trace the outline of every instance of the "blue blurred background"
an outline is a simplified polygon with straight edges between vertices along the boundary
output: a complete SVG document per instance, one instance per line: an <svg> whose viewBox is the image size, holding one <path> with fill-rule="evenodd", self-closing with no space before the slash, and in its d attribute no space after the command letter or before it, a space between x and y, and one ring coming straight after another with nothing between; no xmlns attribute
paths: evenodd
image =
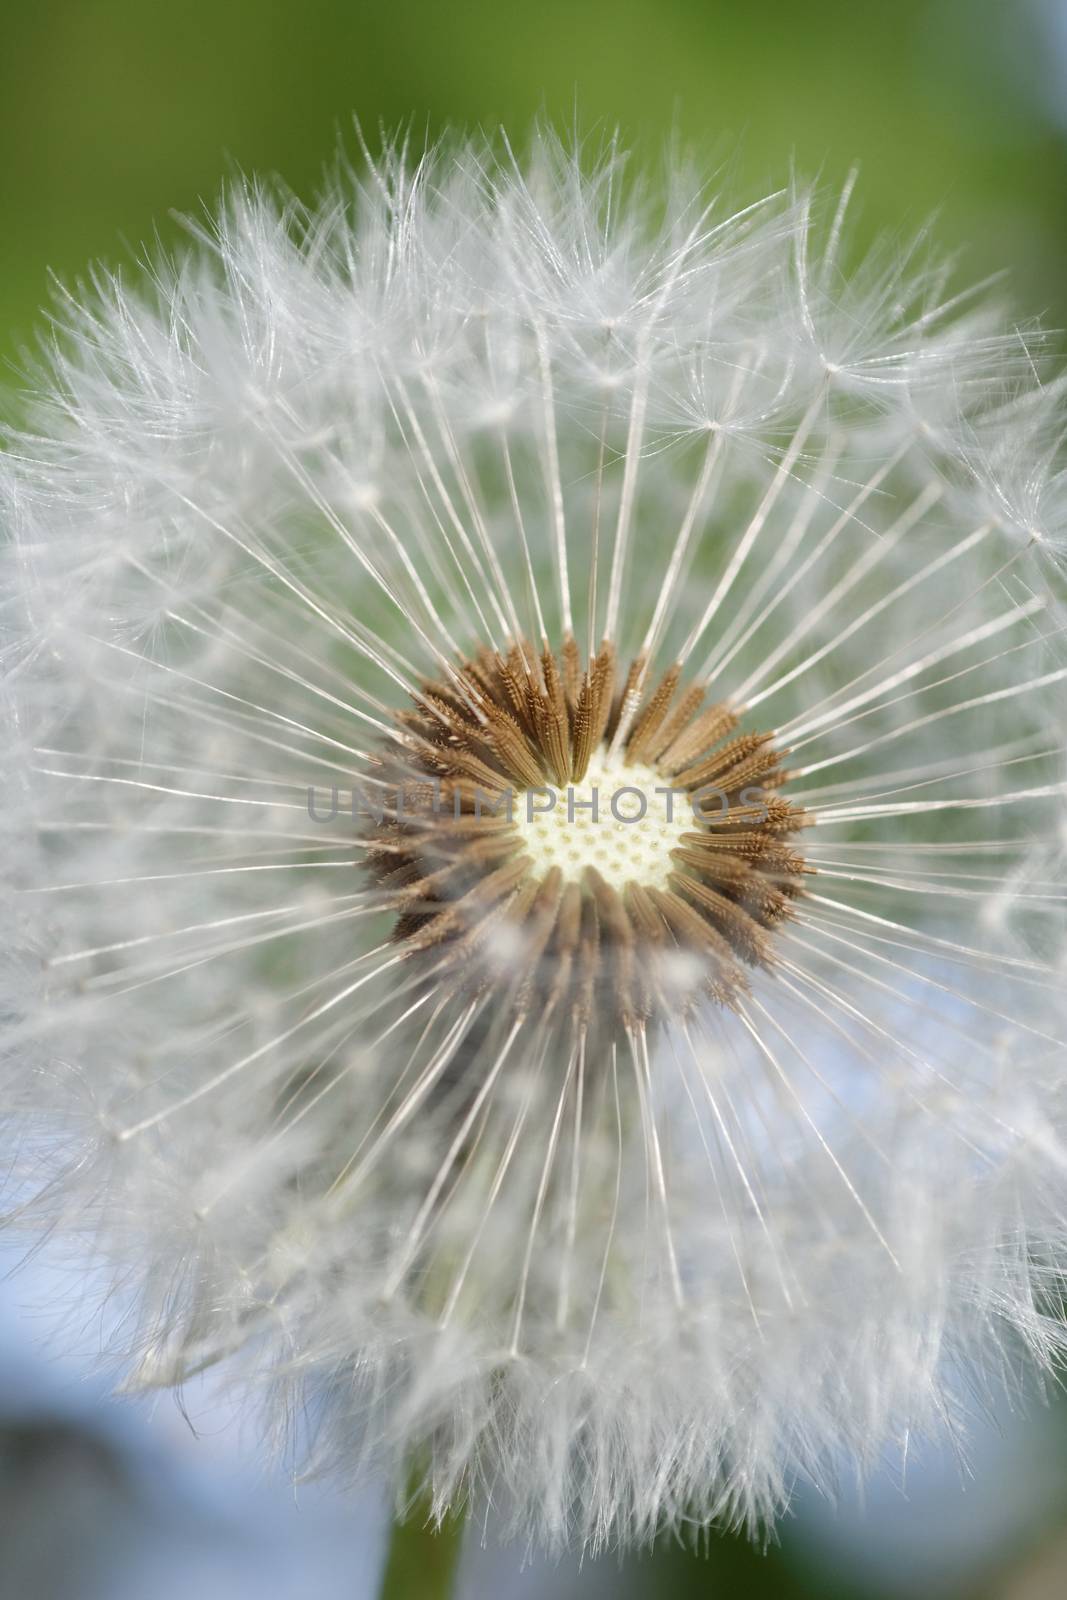
<svg viewBox="0 0 1067 1600"><path fill-rule="evenodd" d="M540 112L565 125L612 126L653 158L672 132L727 169L740 193L780 182L791 163L832 183L860 164L860 234L907 237L935 211L937 236L970 279L1003 272L1021 312L1062 328L1067 297L1067 0L760 0L541 0L539 5L429 0L170 0L0 0L0 382L17 396L21 356L40 334L49 273L75 283L92 259L131 262L144 240L178 238L181 216L211 202L234 169L277 174L307 198L355 113L373 146L378 129L409 125L417 138L449 125L524 128ZM372 1485L359 1499L292 1485L210 1387L148 1404L113 1400L92 1359L101 1331L83 1318L75 1282L44 1254L5 1278L17 1258L0 1255L0 1600L343 1600L373 1596L383 1549L386 1509ZM468 1547L460 1580L464 1600L485 1597L793 1596L1059 1600L1067 1591L1067 1410L1060 1404L978 1419L969 1463L933 1457L913 1463L905 1485L887 1476L836 1510L805 1494L768 1553L721 1536L699 1557L671 1548L631 1562L528 1564L518 1550Z"/></svg>

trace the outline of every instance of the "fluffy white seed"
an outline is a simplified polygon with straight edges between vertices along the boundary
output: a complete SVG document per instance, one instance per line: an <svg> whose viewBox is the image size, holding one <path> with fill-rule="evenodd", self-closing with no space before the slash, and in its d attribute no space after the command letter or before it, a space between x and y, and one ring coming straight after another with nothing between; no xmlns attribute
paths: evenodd
<svg viewBox="0 0 1067 1600"><path fill-rule="evenodd" d="M462 143L342 177L311 213L260 188L239 188L172 261L65 301L26 432L10 436L3 462L6 941L0 960L0 1072L18 1217L92 1244L138 1301L123 1329L131 1382L166 1385L219 1360L259 1381L272 1423L316 1415L309 1457L352 1471L424 1461L438 1509L469 1493L546 1542L640 1540L684 1518L757 1520L778 1510L799 1474L828 1486L843 1454L865 1467L918 1431L965 1431L969 1402L954 1373L1002 1383L1020 1342L1046 1364L1063 1346L1052 1302L1065 1251L1066 938L1063 384L1044 375L1041 345L917 253L843 264L844 207L788 190L736 211L682 171L658 198L611 149L594 161L540 136L522 162ZM404 721L435 686L470 708L464 661L529 640L534 665L572 640L583 670L609 638L638 681L594 755L594 775L653 771L624 757L646 695L670 666L788 753L782 799L805 810L803 887L737 983L704 993L711 955L674 932L610 992L545 954L535 916L476 917L414 959L394 879L363 864L389 838L350 808L382 785L382 750L400 736L416 777L434 769ZM670 886L659 815L626 835L604 874L613 888ZM596 844L555 816L527 830L534 883ZM404 845L405 888L424 859Z"/></svg>

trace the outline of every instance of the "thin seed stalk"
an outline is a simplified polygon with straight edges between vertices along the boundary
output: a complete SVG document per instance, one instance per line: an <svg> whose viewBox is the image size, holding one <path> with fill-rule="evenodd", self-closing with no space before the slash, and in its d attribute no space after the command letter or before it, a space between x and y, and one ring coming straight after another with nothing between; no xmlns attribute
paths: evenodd
<svg viewBox="0 0 1067 1600"><path fill-rule="evenodd" d="M439 1525L432 1516L429 1497L419 1496L404 1513L397 1515L392 1525L379 1593L379 1600L450 1600L455 1591L465 1518L461 1512L450 1512Z"/></svg>

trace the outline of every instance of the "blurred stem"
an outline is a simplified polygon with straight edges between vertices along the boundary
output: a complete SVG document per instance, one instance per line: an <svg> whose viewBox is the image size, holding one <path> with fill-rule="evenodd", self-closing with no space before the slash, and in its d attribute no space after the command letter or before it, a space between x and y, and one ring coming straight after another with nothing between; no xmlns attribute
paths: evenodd
<svg viewBox="0 0 1067 1600"><path fill-rule="evenodd" d="M458 1567L464 1523L462 1515L451 1512L439 1526L432 1520L429 1499L420 1496L405 1513L394 1520L378 1600L451 1600Z"/></svg>

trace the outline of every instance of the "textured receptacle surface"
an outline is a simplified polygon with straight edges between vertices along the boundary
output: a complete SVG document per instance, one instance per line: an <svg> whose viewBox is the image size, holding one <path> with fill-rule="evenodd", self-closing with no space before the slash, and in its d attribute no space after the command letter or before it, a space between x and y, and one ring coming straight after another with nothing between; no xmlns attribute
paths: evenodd
<svg viewBox="0 0 1067 1600"><path fill-rule="evenodd" d="M738 716L695 686L680 690L677 668L649 684L646 664L638 659L617 685L614 648L606 644L583 671L572 639L559 655L520 644L505 657L487 651L460 667L446 683L425 683L415 711L404 714L380 769L384 793L406 793L422 815L400 815L396 802L373 836L369 863L381 889L396 900L398 942L430 954L435 981L451 966L458 991L497 990L499 1005L525 1013L532 1007L569 1019L570 1049L591 1025L601 1034L688 1009L700 995L726 1004L747 988L746 967L768 965L773 957L770 930L787 914L808 870L790 838L805 824L803 813L780 795L781 755L768 734L735 733Z"/></svg>

